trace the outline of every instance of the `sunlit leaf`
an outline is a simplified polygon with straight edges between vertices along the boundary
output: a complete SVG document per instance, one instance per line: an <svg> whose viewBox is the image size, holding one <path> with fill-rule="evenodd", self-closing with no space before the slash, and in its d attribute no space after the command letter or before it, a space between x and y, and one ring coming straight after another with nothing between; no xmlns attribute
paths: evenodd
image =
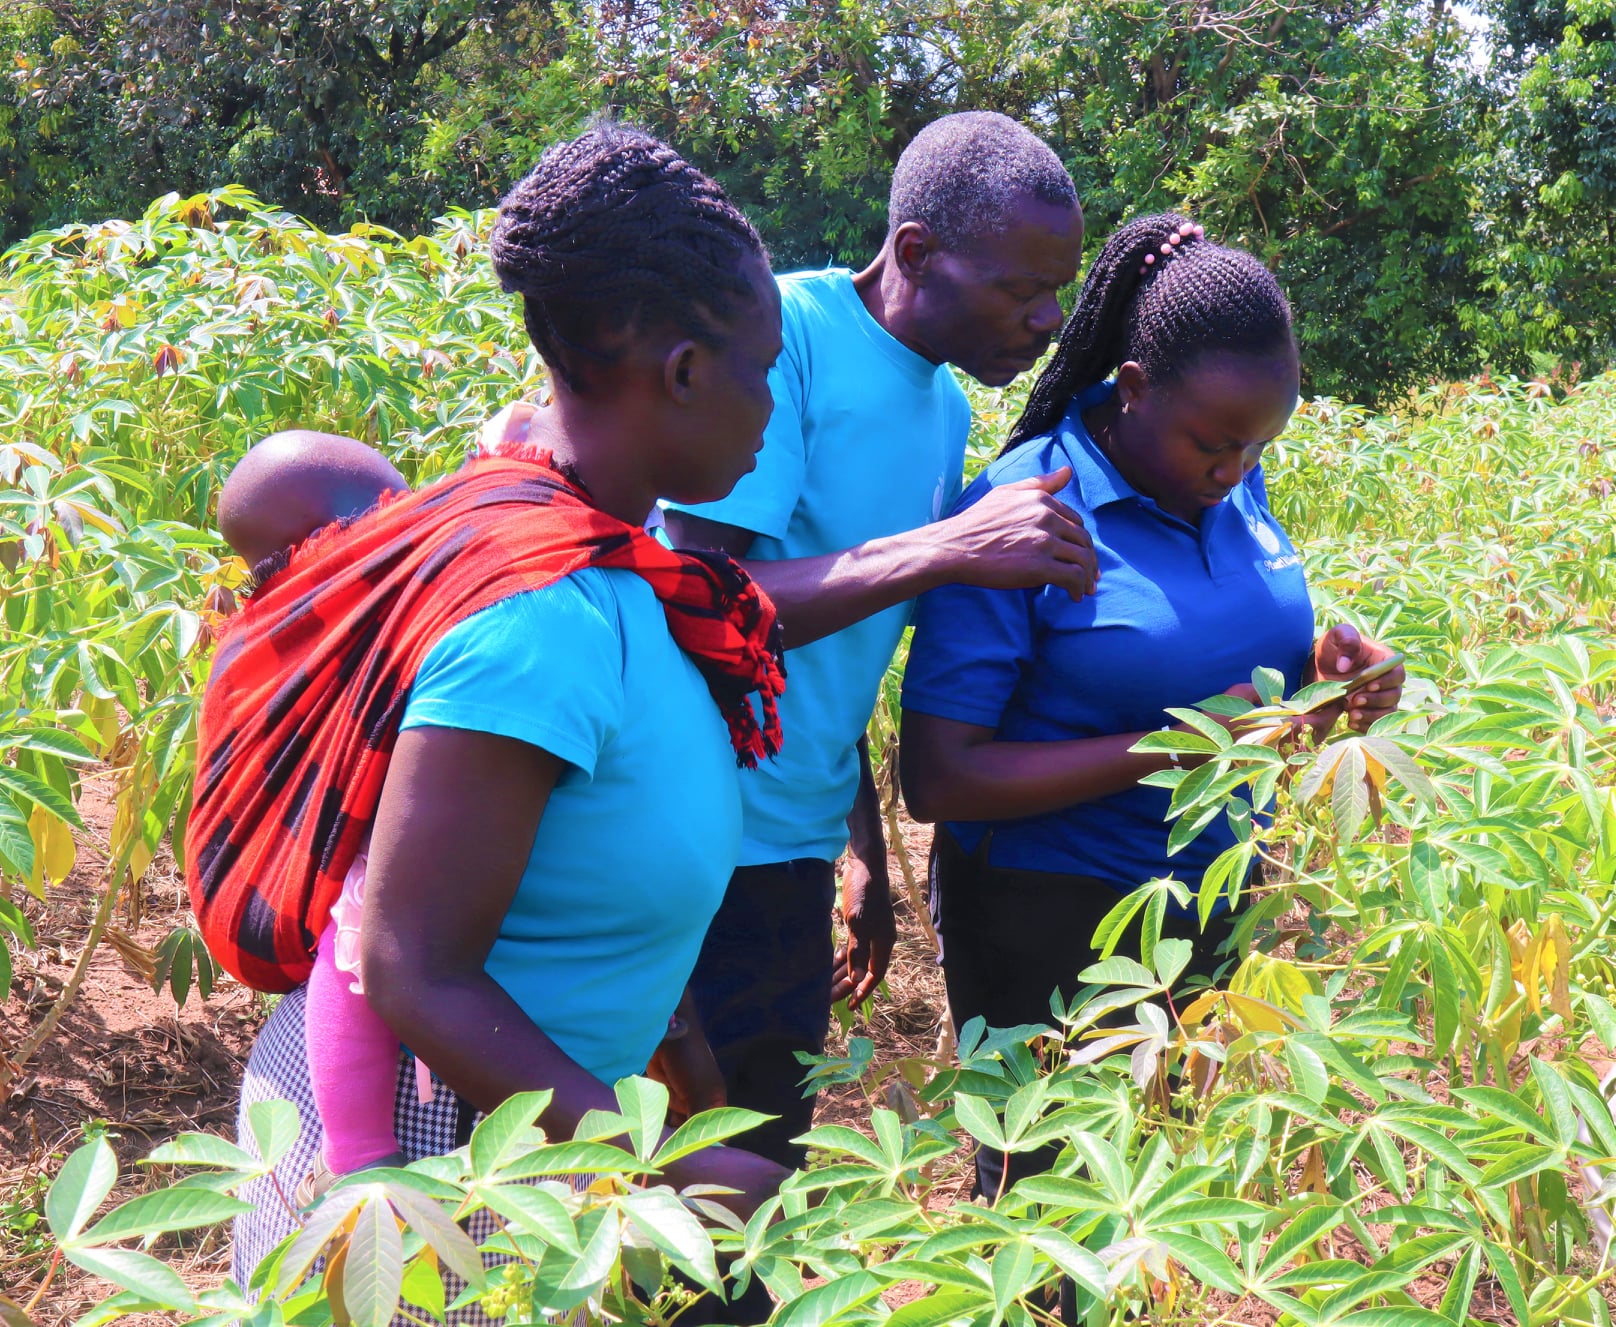
<svg viewBox="0 0 1616 1327"><path fill-rule="evenodd" d="M174 1188L143 1195L132 1199L112 1211L83 1236L86 1243L108 1243L124 1238L191 1229L219 1224L253 1209L252 1205L225 1194L199 1188Z"/></svg>
<svg viewBox="0 0 1616 1327"><path fill-rule="evenodd" d="M117 1178L117 1162L110 1146L103 1138L79 1146L66 1160L47 1194L44 1212L52 1230L59 1241L74 1240L110 1192Z"/></svg>
<svg viewBox="0 0 1616 1327"><path fill-rule="evenodd" d="M138 1296L154 1305L189 1313L197 1312L197 1301L176 1271L154 1257L134 1250L114 1248L69 1248L65 1256L77 1266Z"/></svg>

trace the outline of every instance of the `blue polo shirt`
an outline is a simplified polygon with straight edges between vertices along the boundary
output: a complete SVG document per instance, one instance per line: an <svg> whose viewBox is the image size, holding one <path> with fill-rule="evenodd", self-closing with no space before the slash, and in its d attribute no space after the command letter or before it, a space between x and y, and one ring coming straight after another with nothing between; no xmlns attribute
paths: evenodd
<svg viewBox="0 0 1616 1327"><path fill-rule="evenodd" d="M1101 384L1078 399L1052 434L1030 440L989 467L962 496L962 509L996 487L1071 465L1075 478L1059 497L1081 514L1091 534L1102 574L1097 594L1076 603L1059 588L1013 591L947 585L920 598L903 693L904 709L994 729L1001 741L1055 741L1158 729L1170 720L1166 708L1188 706L1244 681L1258 665L1282 670L1289 690L1298 687L1313 639L1314 619L1300 558L1267 507L1261 469L1254 469L1223 503L1204 512L1199 527L1168 513L1128 484L1090 438L1079 413L1109 396L1111 385ZM1172 859L1166 854L1168 790L1140 786L1051 813L1013 821L952 823L949 827L969 852L993 829L989 857L993 866L1094 875L1124 892L1169 873L1194 887L1211 861L1235 840L1221 816Z"/></svg>
<svg viewBox="0 0 1616 1327"><path fill-rule="evenodd" d="M937 521L958 496L970 419L969 402L947 366L933 364L895 339L869 314L853 286L851 271L837 268L780 277L784 349L769 379L775 404L755 471L743 477L727 498L687 509L695 514L757 533L747 558L763 561L815 557ZM739 865L765 864L801 858L837 859L847 842L846 818L856 796L859 774L856 746L868 723L882 679L912 611L906 602L787 654L787 688L779 707L785 740L779 757L742 774L743 830Z"/></svg>

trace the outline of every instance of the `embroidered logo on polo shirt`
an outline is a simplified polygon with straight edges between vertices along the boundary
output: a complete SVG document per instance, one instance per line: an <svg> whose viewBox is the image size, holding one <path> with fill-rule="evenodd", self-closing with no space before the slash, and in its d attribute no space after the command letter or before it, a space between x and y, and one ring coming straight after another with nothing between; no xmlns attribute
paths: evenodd
<svg viewBox="0 0 1616 1327"><path fill-rule="evenodd" d="M1300 564L1302 558L1294 553L1282 555L1283 545L1278 533L1259 517L1247 517L1249 530L1261 549L1270 556L1261 561L1263 566L1268 572L1277 572Z"/></svg>

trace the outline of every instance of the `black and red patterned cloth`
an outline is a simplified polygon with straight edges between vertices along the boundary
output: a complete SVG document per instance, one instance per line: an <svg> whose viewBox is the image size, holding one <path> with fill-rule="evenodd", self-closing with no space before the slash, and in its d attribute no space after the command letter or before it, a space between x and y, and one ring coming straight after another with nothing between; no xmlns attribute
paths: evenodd
<svg viewBox="0 0 1616 1327"><path fill-rule="evenodd" d="M741 766L779 751L778 698L785 684L775 607L737 564L721 553L670 552L642 530L603 513L538 449L520 448L476 457L452 478L387 500L355 521L317 533L257 589L221 639L201 711L195 796L185 837L187 886L203 937L220 966L255 989L283 993L308 979L313 948L372 823L414 676L433 645L458 623L506 597L545 586L583 567L625 568L645 578L664 607L671 635L701 671L726 721Z"/></svg>

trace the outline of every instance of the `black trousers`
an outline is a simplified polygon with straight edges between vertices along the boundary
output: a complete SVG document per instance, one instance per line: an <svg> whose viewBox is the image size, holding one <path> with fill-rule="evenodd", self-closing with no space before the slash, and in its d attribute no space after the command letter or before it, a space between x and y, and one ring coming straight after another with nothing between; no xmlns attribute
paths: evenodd
<svg viewBox="0 0 1616 1327"><path fill-rule="evenodd" d="M796 1052L823 1054L829 1019L834 960L831 914L835 899L834 863L817 859L801 859L782 863L741 867L735 872L705 938L690 985L709 1042L725 1078L729 1104L782 1117L734 1139L735 1144L795 1169L804 1165L805 1149L789 1141L810 1129L816 1100L800 1086L807 1071Z"/></svg>
<svg viewBox="0 0 1616 1327"><path fill-rule="evenodd" d="M1098 958L1089 943L1099 923L1120 901L1118 892L1104 881L1088 876L996 867L987 863L991 833L973 854L966 854L947 829L939 826L934 839L930 875L932 912L943 946L944 980L956 1031L974 1017L981 1016L991 1029L1052 1021L1050 998L1057 990L1067 1002L1081 986L1076 974ZM1196 917L1164 917L1163 939L1188 938L1195 948L1184 974L1211 977L1224 958L1216 952L1234 928L1228 914L1212 918L1203 933ZM1009 1154L979 1149L976 1160L977 1192L992 1197L1021 1178L1047 1170L1059 1149ZM1116 952L1138 958L1137 942L1131 935Z"/></svg>

